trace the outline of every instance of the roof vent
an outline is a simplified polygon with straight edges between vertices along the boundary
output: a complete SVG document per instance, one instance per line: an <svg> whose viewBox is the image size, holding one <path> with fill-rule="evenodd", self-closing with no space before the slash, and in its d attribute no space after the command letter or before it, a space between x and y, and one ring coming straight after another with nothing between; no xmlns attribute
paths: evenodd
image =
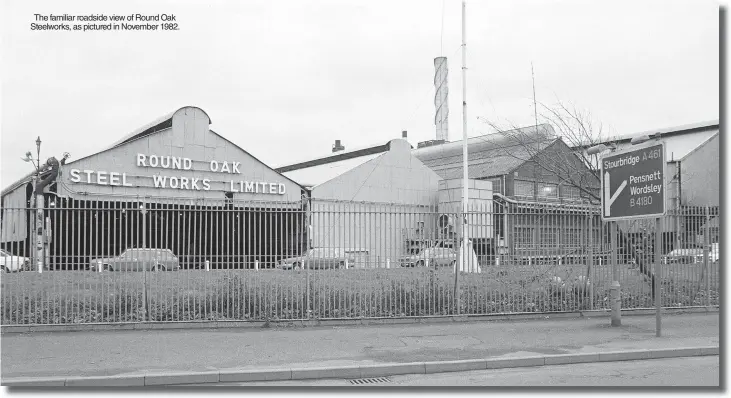
<svg viewBox="0 0 731 398"><path fill-rule="evenodd" d="M440 145L445 143L445 140L441 139L437 139L435 140L431 140L420 142L417 144L417 148L421 148L433 146Z"/></svg>
<svg viewBox="0 0 731 398"><path fill-rule="evenodd" d="M407 138L407 131L405 130L403 131L402 132L402 138L405 139Z"/></svg>
<svg viewBox="0 0 731 398"><path fill-rule="evenodd" d="M332 151L333 153L345 150L345 148L342 144L341 146L341 140L335 140L335 142L333 146L332 147Z"/></svg>

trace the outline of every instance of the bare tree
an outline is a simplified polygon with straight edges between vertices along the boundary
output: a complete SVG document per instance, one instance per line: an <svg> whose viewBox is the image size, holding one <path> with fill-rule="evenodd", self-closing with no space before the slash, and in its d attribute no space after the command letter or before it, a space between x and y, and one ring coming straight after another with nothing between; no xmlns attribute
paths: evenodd
<svg viewBox="0 0 731 398"><path fill-rule="evenodd" d="M539 115L545 123L531 128L521 128L511 125L506 128L484 118L480 118L507 141L501 146L505 154L533 166L534 176L537 181L555 182L562 186L570 187L579 191L582 199L591 205L599 205L601 201L600 192L600 156L587 154L587 148L603 143L611 148L616 137L612 137L602 124L595 124L590 112L567 106L562 101L550 107L542 103L537 104L540 109ZM652 259L647 256L647 251L638 250L625 231L619 229L617 246L620 253L634 262L650 286L654 298L654 275L650 268ZM648 236L644 236L642 241L655 241Z"/></svg>

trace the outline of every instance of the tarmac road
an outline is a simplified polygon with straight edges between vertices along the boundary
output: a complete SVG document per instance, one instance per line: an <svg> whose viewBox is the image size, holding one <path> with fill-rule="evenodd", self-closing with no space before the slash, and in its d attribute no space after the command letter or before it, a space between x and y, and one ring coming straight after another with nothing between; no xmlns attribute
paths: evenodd
<svg viewBox="0 0 731 398"><path fill-rule="evenodd" d="M655 316L624 316L622 327L612 328L608 317L563 319L543 319L519 321L465 322L361 326L171 330L141 330L65 332L7 333L0 338L2 353L2 381L18 378L80 377L101 376L142 377L154 374L211 372L254 371L318 367L377 366L385 364L478 359L505 359L534 356L565 354L583 354L632 350L675 349L686 347L719 347L719 313L670 315L663 317L663 337L655 337Z"/></svg>
<svg viewBox="0 0 731 398"><path fill-rule="evenodd" d="M670 387L674 386L699 387L719 387L719 355L706 357L678 358L650 360L547 366L531 368L520 368L414 375L390 376L390 382L381 382L362 385L367 386L399 387L410 386L495 386L542 387ZM359 387L344 379L321 379L272 382L229 383L219 383L214 386L233 387L322 386Z"/></svg>

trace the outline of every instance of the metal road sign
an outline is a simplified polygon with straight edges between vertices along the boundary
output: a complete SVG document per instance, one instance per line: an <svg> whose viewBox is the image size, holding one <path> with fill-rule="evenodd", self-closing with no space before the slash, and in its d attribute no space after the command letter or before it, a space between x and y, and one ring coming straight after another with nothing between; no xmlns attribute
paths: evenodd
<svg viewBox="0 0 731 398"><path fill-rule="evenodd" d="M601 192L602 220L616 220L659 217L666 214L665 149L663 142L654 142L649 145L634 147L603 156L601 160Z"/></svg>

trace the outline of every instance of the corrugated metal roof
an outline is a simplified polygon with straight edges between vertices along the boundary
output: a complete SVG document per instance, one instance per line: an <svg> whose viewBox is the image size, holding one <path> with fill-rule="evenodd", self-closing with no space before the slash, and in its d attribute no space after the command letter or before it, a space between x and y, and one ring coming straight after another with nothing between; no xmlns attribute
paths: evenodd
<svg viewBox="0 0 731 398"><path fill-rule="evenodd" d="M142 136L150 134L156 131L167 127L171 127L167 124L171 124L173 116L177 110L175 111L160 117L151 122L146 124L143 126L124 136L124 137L113 144L107 149L115 147L124 143L132 140L138 136L142 137Z"/></svg>
<svg viewBox="0 0 731 398"><path fill-rule="evenodd" d="M607 138L598 142L590 141L588 140L582 144L578 144L568 143L572 148L593 146L602 143L604 144L620 142L629 142L633 138L645 135L652 135L659 134L661 138L666 138L670 136L674 136L695 133L700 131L713 130L718 130L720 126L719 124L719 120L711 120L707 121L695 123L650 130L640 132L627 134L611 138Z"/></svg>
<svg viewBox="0 0 731 398"><path fill-rule="evenodd" d="M557 140L553 128L546 123L537 126L533 126L470 138L468 140L468 170L469 178L482 178L507 174L527 161L537 152L547 147ZM378 156L388 150L388 144L344 152L335 153L329 156L286 166L280 166L276 170L305 186L310 187L323 183ZM412 154L444 179L462 177L462 140L446 143L412 150Z"/></svg>
<svg viewBox="0 0 731 398"><path fill-rule="evenodd" d="M633 138L638 136L660 134L661 136L671 134L681 134L700 130L715 129L719 129L719 120L712 120L701 122L676 126L650 130L642 132L634 133L621 136L609 142L616 141L631 140Z"/></svg>
<svg viewBox="0 0 731 398"><path fill-rule="evenodd" d="M369 161L385 154L385 152L370 154L362 156L349 158L342 160L284 172L280 173L305 187L310 188L321 184L339 176Z"/></svg>
<svg viewBox="0 0 731 398"><path fill-rule="evenodd" d="M310 160L306 160L295 163L290 163L286 165L281 165L274 168L278 172L282 173L294 170L302 169L325 164L339 162L344 160L382 153L389 150L389 143L386 144L356 149L348 151L340 151L323 157Z"/></svg>
<svg viewBox="0 0 731 398"><path fill-rule="evenodd" d="M74 162L106 151L126 143L166 129L172 128L172 117L179 111L186 108L194 108L198 109L208 117L208 123L211 125L212 121L208 115L203 109L193 106L184 106L174 111L157 118L153 121L142 126L136 129L111 145L93 154L74 160Z"/></svg>
<svg viewBox="0 0 731 398"><path fill-rule="evenodd" d="M504 175L512 171L527 161L537 152L546 148L558 139L554 135L554 130L549 124L534 126L475 137L468 139L468 178L481 178ZM413 151L413 155L445 179L462 177L462 140L418 149Z"/></svg>

